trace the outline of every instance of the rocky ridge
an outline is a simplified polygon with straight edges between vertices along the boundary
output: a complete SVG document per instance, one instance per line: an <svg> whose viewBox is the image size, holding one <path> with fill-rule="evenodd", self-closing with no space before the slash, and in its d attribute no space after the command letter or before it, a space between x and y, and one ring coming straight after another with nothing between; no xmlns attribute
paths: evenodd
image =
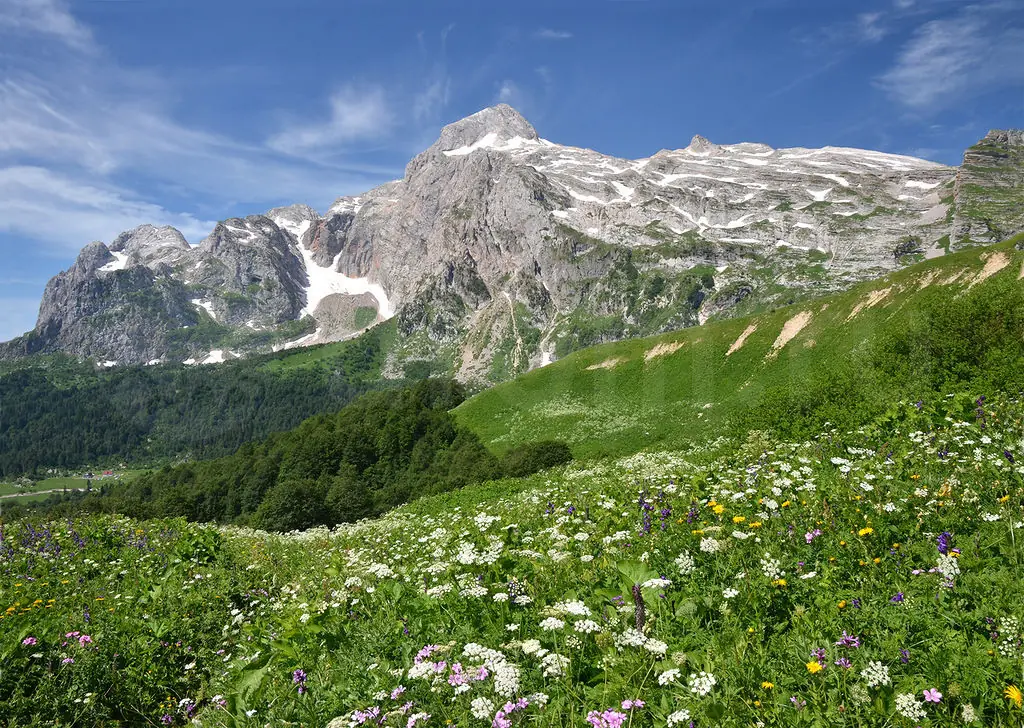
<svg viewBox="0 0 1024 728"><path fill-rule="evenodd" d="M436 143L409 162L403 178L357 196L339 198L323 216L303 204L273 209L262 215L223 221L195 248L172 228L141 227L120 235L109 247L97 242L85 247L74 266L49 282L35 331L0 348L0 356L59 350L111 362L210 361L249 351L338 340L395 315L399 334L387 373L401 375L409 365L457 373L463 380L498 381L591 343L673 329L833 290L957 246L1019 232L1023 141L1020 132L993 132L968 152L960 169L909 157L846 148L776 149L760 144L717 145L698 135L684 149L664 150L641 160L625 160L546 141L512 108L501 104L444 127Z"/></svg>

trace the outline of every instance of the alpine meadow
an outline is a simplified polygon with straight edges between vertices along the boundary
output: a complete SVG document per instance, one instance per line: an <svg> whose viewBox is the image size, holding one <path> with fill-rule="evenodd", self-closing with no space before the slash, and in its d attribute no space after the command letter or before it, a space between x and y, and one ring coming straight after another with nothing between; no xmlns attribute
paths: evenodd
<svg viewBox="0 0 1024 728"><path fill-rule="evenodd" d="M0 12L0 540L0 725L12 728L167 726L234 728L1024 728L1024 130L1024 1L870 0L864 3L529 0L514 6L444 1L193 3L7 0Z"/></svg>

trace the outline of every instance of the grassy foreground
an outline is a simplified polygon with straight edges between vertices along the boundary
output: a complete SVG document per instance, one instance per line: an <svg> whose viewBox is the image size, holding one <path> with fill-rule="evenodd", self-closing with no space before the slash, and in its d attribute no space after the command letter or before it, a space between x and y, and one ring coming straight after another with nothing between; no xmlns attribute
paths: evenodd
<svg viewBox="0 0 1024 728"><path fill-rule="evenodd" d="M647 449L680 448L722 433L741 434L752 429L769 429L790 437L801 437L829 424L852 427L881 413L894 401L973 388L986 389L1018 386L1024 379L1024 253L1016 249L1024 235L996 246L971 249L915 265L882 279L854 287L847 292L744 319L717 322L651 338L625 341L590 348L475 396L456 410L457 417L497 452L537 438L568 440L578 458L635 453Z"/></svg>
<svg viewBox="0 0 1024 728"><path fill-rule="evenodd" d="M1020 597L1024 574L1024 448L1020 400L961 395L892 408L872 425L847 434L830 428L800 442L770 442L757 433L738 441L719 439L684 454L657 452L543 473L527 480L486 484L419 501L373 521L286 535L168 521L137 522L114 516L4 526L0 548L0 723L7 726L59 725L364 726L732 726L1019 726L1024 718L1024 610Z"/></svg>

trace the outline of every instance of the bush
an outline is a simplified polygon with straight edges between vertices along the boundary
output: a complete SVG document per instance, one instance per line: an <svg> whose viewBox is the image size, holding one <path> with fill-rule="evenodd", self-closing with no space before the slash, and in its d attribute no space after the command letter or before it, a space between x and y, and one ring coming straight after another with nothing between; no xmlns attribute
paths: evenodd
<svg viewBox="0 0 1024 728"><path fill-rule="evenodd" d="M573 455L568 445L561 441L550 440L526 443L511 450L505 455L502 461L502 466L507 476L514 477L524 477L548 468L564 464L573 460Z"/></svg>

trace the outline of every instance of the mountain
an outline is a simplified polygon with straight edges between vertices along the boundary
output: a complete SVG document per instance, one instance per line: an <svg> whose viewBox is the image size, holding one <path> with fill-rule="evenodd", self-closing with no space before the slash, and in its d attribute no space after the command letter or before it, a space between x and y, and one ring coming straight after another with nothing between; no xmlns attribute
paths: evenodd
<svg viewBox="0 0 1024 728"><path fill-rule="evenodd" d="M697 135L685 149L661 151L646 159L624 160L544 140L517 111L501 104L446 126L435 143L408 164L404 177L355 197L340 197L323 216L305 205L277 208L261 215L223 221L195 248L172 229L143 226L122 235L109 246L95 242L47 286L35 331L0 347L0 358L60 351L112 363L209 362L260 350L342 340L394 315L399 333L384 370L388 376L427 371L456 373L463 381L500 381L591 344L671 330L751 312L840 289L956 247L998 240L1024 228L1020 213L1022 133L993 132L966 154L960 169L908 157L844 148L776 149L760 144L717 145Z"/></svg>

